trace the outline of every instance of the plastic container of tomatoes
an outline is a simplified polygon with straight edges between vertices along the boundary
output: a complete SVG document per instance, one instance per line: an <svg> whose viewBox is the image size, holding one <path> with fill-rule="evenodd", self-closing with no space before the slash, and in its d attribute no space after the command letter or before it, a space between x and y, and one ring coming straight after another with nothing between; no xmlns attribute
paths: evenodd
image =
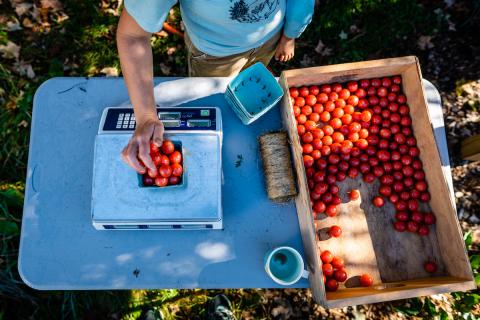
<svg viewBox="0 0 480 320"><path fill-rule="evenodd" d="M183 188L186 186L186 171L184 157L185 151L184 153L182 142L178 140L171 140L174 146L174 151L178 151L181 153L182 159L180 163L182 167L183 171L179 178L179 182L175 184L170 184L170 183L165 186L159 186L154 183L147 186L144 182L144 176L148 174L147 172L143 175L139 174L137 175L139 187L146 188L155 188L161 190L170 190L174 189ZM152 178L153 181L156 178Z"/></svg>

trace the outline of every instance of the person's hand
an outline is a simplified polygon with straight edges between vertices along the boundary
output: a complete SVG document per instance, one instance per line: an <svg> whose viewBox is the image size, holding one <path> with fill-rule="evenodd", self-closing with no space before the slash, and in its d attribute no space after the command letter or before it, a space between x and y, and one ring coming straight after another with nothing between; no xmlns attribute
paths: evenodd
<svg viewBox="0 0 480 320"><path fill-rule="evenodd" d="M147 168L155 175L157 174L157 169L152 160L150 154L150 142L154 143L156 146L160 147L163 141L164 127L162 122L157 117L152 117L140 122L137 120L136 129L127 145L123 150L121 154L122 160L134 169L140 174L144 174ZM144 163L145 167L141 165L139 159Z"/></svg>
<svg viewBox="0 0 480 320"><path fill-rule="evenodd" d="M276 49L274 57L278 61L285 62L293 58L295 49L295 39L293 38L289 38L284 35L283 34Z"/></svg>

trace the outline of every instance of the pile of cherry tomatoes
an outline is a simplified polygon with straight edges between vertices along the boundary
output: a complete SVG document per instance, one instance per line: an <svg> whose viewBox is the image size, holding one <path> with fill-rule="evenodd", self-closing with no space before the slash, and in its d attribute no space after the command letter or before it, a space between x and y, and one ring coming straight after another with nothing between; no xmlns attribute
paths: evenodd
<svg viewBox="0 0 480 320"><path fill-rule="evenodd" d="M402 77L394 76L341 83L295 87L289 89L292 106L302 147L304 167L305 166L312 209L316 219L319 215L336 216L342 200L339 195L339 183L348 178L355 179L361 177L366 183L372 183L378 178L380 182L379 193L372 198L373 206L382 207L388 201L392 203L396 210L393 228L398 232L409 231L424 237L429 234L429 226L435 223L435 214L418 210L421 202L427 203L431 199L422 163L419 157L420 153L413 131L409 105L401 87ZM348 193L352 201L360 196L356 189ZM331 283L326 285L328 290L333 291L339 286ZM373 279L362 284L373 283Z"/></svg>
<svg viewBox="0 0 480 320"><path fill-rule="evenodd" d="M171 140L164 140L160 148L152 142L150 144L150 155L154 164L157 168L156 174L149 169L142 177L144 187L145 186L153 186L164 187L181 183L183 171L182 161L183 159L181 150L175 150L175 146Z"/></svg>

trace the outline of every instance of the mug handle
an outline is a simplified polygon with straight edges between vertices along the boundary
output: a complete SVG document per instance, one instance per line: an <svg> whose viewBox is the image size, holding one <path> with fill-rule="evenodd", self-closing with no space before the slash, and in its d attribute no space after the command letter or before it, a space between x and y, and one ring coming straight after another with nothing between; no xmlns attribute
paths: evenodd
<svg viewBox="0 0 480 320"><path fill-rule="evenodd" d="M302 274L302 278L308 279L309 275L309 271L305 270L303 270Z"/></svg>

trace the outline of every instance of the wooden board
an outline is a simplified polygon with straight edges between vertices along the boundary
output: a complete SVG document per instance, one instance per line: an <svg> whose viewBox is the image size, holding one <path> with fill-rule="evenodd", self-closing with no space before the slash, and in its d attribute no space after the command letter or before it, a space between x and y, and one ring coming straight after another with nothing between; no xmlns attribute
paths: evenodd
<svg viewBox="0 0 480 320"><path fill-rule="evenodd" d="M440 157L435 141L421 82L422 78L416 57L397 58L302 69L286 71L282 73L280 82L286 93L282 101L281 113L284 124L289 134L299 193L296 199L296 205L308 267L311 271L310 284L316 301L328 307L338 307L363 303L370 303L450 291L467 290L475 288L472 274L455 210L441 166ZM403 80L403 89L409 104L413 121L413 128L417 141L432 199L430 204L438 219L428 237L421 237L415 234L395 232L392 226L395 210L389 202L380 210L371 204L371 200L378 192L378 183L369 185L358 178L354 181L348 179L340 184L342 200L346 197L345 192L352 188L360 189L362 199L356 202L341 204L339 216L314 222L310 202L300 140L297 133L288 91L288 87L339 82L395 75L401 75ZM318 247L328 249L345 260L347 272L351 278L336 292L325 293L322 277ZM355 277L363 273L368 273L374 277L376 284L394 283L379 294L370 288L355 288ZM344 232L341 238L334 239L317 238L316 227L325 228L333 224L339 224ZM433 279L423 269L423 263L427 260L435 260L440 268Z"/></svg>

